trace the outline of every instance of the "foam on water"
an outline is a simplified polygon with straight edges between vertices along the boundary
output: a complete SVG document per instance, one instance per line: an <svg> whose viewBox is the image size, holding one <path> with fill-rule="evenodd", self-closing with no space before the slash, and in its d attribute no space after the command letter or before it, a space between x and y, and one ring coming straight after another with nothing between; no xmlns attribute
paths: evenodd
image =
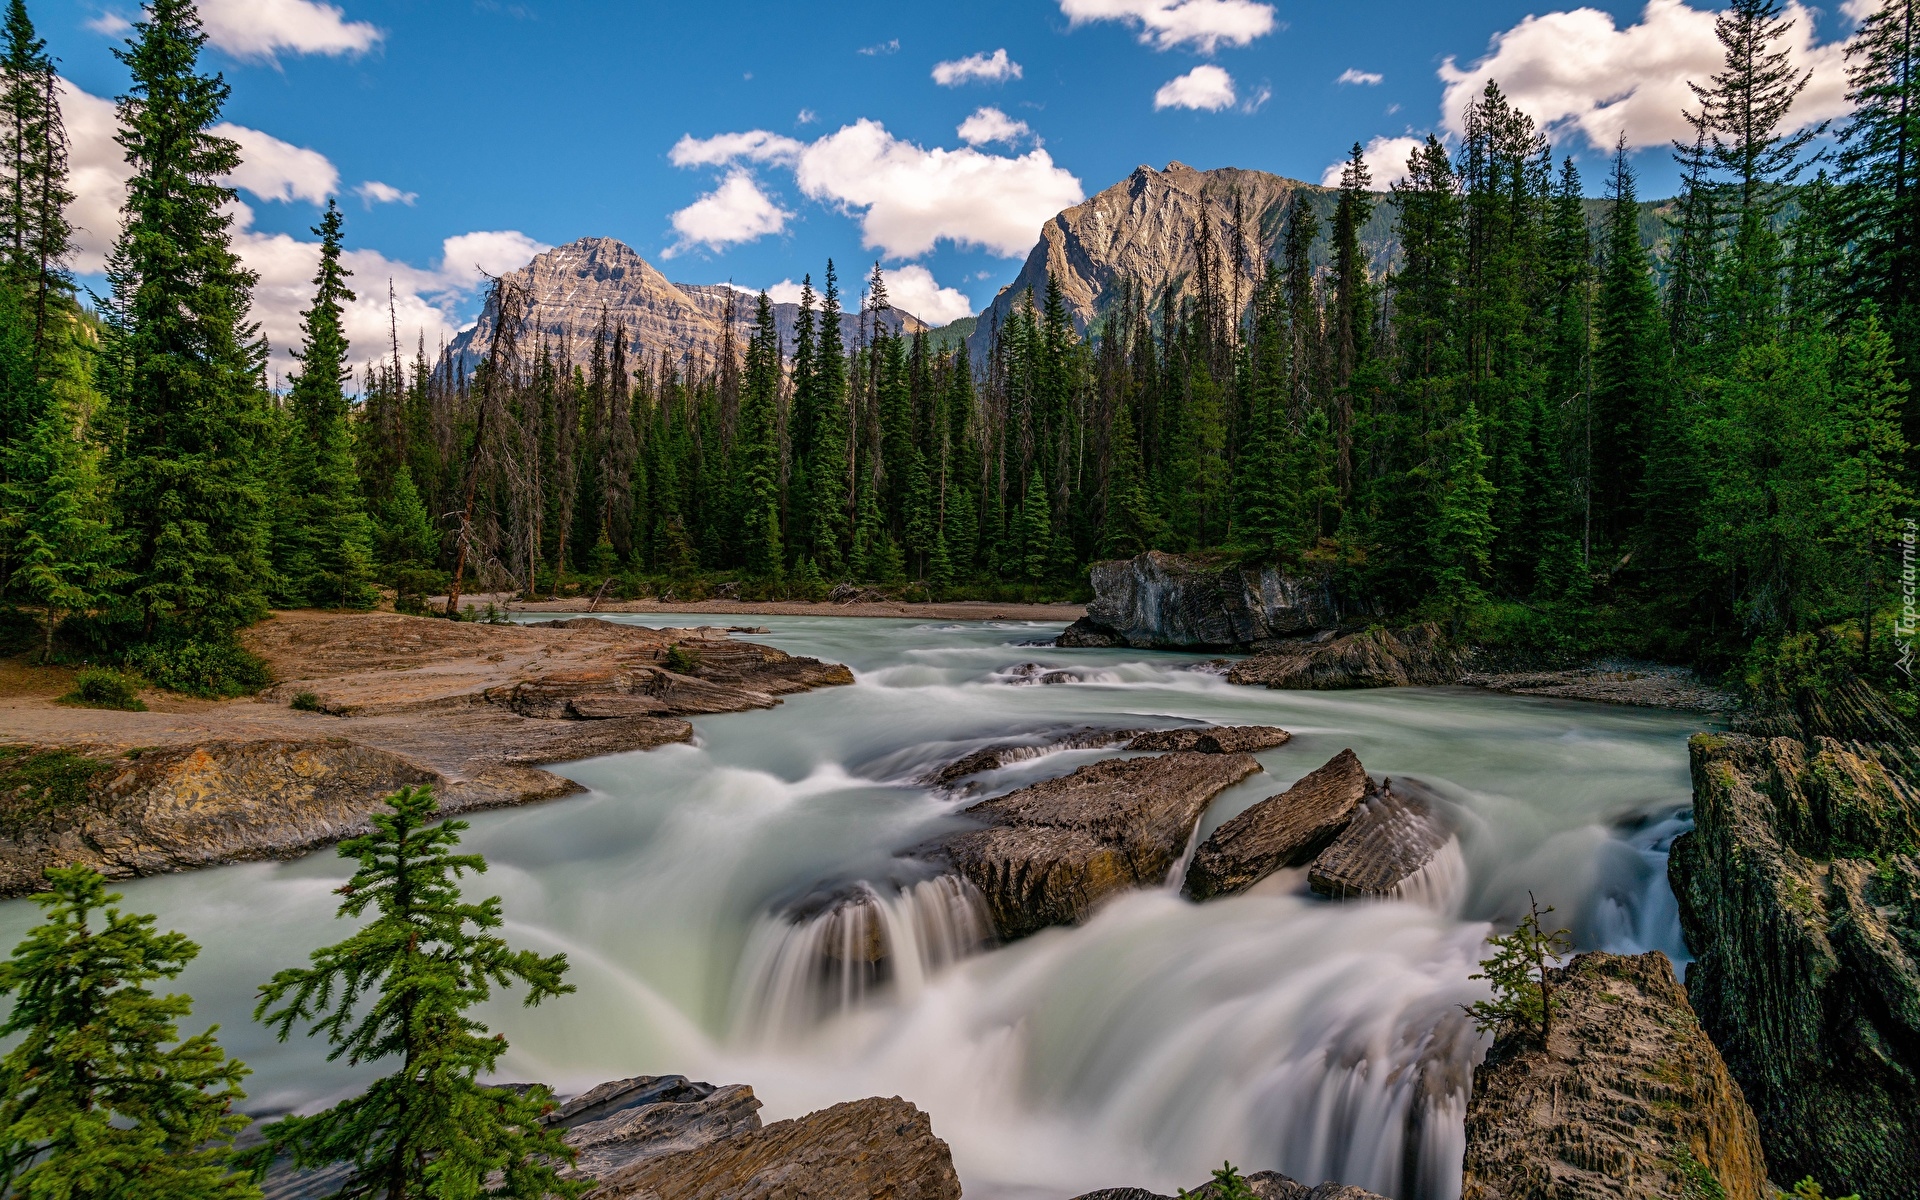
<svg viewBox="0 0 1920 1200"><path fill-rule="evenodd" d="M1205 658L1131 650L1065 651L1022 645L1059 626L768 617L760 641L852 665L857 685L791 697L771 711L696 719L697 743L562 767L590 790L561 802L471 815L466 844L494 865L468 892L502 895L514 944L568 954L578 992L527 1011L509 992L479 1014L512 1042L502 1077L547 1080L567 1091L642 1072L753 1084L771 1121L864 1095L901 1095L926 1109L954 1155L969 1200L1054 1200L1104 1186L1190 1187L1221 1162L1355 1184L1401 1200L1457 1200L1465 1100L1482 1043L1457 1007L1486 994L1471 975L1491 927L1510 925L1532 894L1555 907L1582 947L1682 952L1663 865L1672 837L1686 827L1688 717L1451 689L1298 694L1237 687L1191 667ZM990 949L977 895L907 864L900 853L964 825L960 802L914 784L928 767L980 747L1077 727L1153 727L1199 721L1282 725L1295 740L1256 756L1267 770L1217 797L1195 839L1351 746L1375 776L1415 777L1434 787L1456 836L1388 902L1333 904L1302 894L1297 877L1197 906L1178 896L1178 880L1110 901L1085 924ZM258 984L351 929L330 915L350 866L326 851L294 862L255 863L118 884L130 909L155 912L204 948L179 985L197 998L191 1031L219 1021L221 1042L252 1067L250 1107L313 1107L364 1084L373 1072L325 1062L325 1045L298 1035L283 1046L249 1018ZM989 792L1064 773L1111 750L1043 754L981 777ZM1011 686L998 676L1026 661L1076 675L1074 686ZM0 945L15 942L38 911L18 900L0 906Z"/></svg>

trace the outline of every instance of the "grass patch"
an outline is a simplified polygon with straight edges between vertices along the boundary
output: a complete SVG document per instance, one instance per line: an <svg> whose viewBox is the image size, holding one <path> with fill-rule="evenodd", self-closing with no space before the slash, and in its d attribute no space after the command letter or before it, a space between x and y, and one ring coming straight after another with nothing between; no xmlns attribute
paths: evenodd
<svg viewBox="0 0 1920 1200"><path fill-rule="evenodd" d="M88 799L90 783L108 764L64 749L37 750L27 745L0 746L0 835L17 838L23 831L63 811L83 805Z"/></svg>
<svg viewBox="0 0 1920 1200"><path fill-rule="evenodd" d="M302 691L295 694L289 702L289 707L298 711L318 713L323 711L320 700L316 693L309 691Z"/></svg>
<svg viewBox="0 0 1920 1200"><path fill-rule="evenodd" d="M666 669L677 674L691 674L700 666L701 654L697 649L688 649L678 642L673 642L668 648L664 661Z"/></svg>
<svg viewBox="0 0 1920 1200"><path fill-rule="evenodd" d="M138 698L136 682L124 673L106 668L88 668L79 672L75 679L73 690L59 698L59 702L78 707L126 711L147 711L147 706Z"/></svg>

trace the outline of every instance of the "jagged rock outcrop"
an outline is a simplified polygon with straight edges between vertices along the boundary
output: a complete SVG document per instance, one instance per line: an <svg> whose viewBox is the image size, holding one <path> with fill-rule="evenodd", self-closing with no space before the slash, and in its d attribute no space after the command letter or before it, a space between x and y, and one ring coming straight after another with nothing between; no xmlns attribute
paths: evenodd
<svg viewBox="0 0 1920 1200"><path fill-rule="evenodd" d="M1258 568L1204 563L1158 551L1149 551L1133 559L1099 563L1090 570L1094 596L1085 616L1067 629L1057 643L1064 647L1132 646L1140 648L1239 649L1334 628L1340 618L1340 608L1326 582L1284 575L1277 567Z"/></svg>
<svg viewBox="0 0 1920 1200"><path fill-rule="evenodd" d="M1750 724L1751 733L1698 734L1691 743L1696 829L1675 841L1669 868L1688 946L1696 957L1686 976L1692 1003L1756 1112L1774 1179L1818 1178L1832 1196L1856 1191L1866 1200L1920 1196L1920 858L1913 849L1920 841L1920 745L1904 722L1867 684L1850 680Z"/></svg>
<svg viewBox="0 0 1920 1200"><path fill-rule="evenodd" d="M1374 628L1319 644L1284 647L1237 662L1227 673L1230 683L1279 689L1320 690L1439 685L1457 682L1471 667L1474 657L1471 651L1455 645L1436 624L1426 623L1398 631Z"/></svg>
<svg viewBox="0 0 1920 1200"><path fill-rule="evenodd" d="M1454 837L1437 808L1437 797L1425 786L1413 780L1393 779L1367 796L1340 834L1310 864L1309 883L1315 893L1333 898L1413 896L1414 881L1439 861Z"/></svg>
<svg viewBox="0 0 1920 1200"><path fill-rule="evenodd" d="M1364 801L1378 786L1349 748L1281 793L1259 802L1220 826L1194 853L1182 890L1197 901L1242 892L1278 870L1309 865L1343 833Z"/></svg>
<svg viewBox="0 0 1920 1200"><path fill-rule="evenodd" d="M998 936L1009 941L1052 925L1075 924L1088 916L1100 901L1121 890L1161 885L1182 853L1205 808L1219 792L1261 770L1256 760L1245 754L1172 753L1161 756L1092 763L1065 777L1049 780L968 808L965 813L986 826L947 837L927 852L965 876L984 896Z"/></svg>
<svg viewBox="0 0 1920 1200"><path fill-rule="evenodd" d="M688 1080L683 1076L633 1078L603 1084L567 1101L548 1117L547 1124L566 1129L566 1140L579 1155L569 1175L607 1181L639 1161L693 1150L763 1127L757 1111L763 1106L746 1085L717 1086Z"/></svg>
<svg viewBox="0 0 1920 1200"><path fill-rule="evenodd" d="M1130 751L1161 752L1193 752L1215 754L1255 753L1279 747L1291 740L1291 732L1280 728L1268 726L1217 726L1213 727L1190 727L1144 733L1131 740L1125 747Z"/></svg>
<svg viewBox="0 0 1920 1200"><path fill-rule="evenodd" d="M1329 1181L1310 1187L1277 1172L1263 1171L1243 1176L1250 1191L1261 1200L1385 1200L1375 1193L1356 1187ZM1084 1194L1075 1200L1175 1200L1177 1199L1137 1188L1110 1188ZM1219 1184L1211 1181L1205 1185L1185 1191L1185 1195L1196 1200L1216 1200L1220 1193Z"/></svg>
<svg viewBox="0 0 1920 1200"><path fill-rule="evenodd" d="M696 1149L643 1159L601 1178L594 1200L957 1200L962 1192L946 1143L934 1134L927 1114L898 1097L858 1100L730 1136Z"/></svg>
<svg viewBox="0 0 1920 1200"><path fill-rule="evenodd" d="M1531 1033L1502 1032L1475 1074L1467 1116L1463 1200L1764 1200L1772 1196L1754 1115L1711 1040L1703 1032L1665 956L1657 952L1628 957L1596 952L1578 956L1554 975L1564 1006L1556 1016L1550 1052L1541 1050Z"/></svg>
<svg viewBox="0 0 1920 1200"><path fill-rule="evenodd" d="M631 248L612 238L586 237L537 255L527 266L506 276L532 300L524 338L546 342L558 355L564 346L573 361L585 365L604 313L610 329L626 329L629 365L640 366L643 354L677 360L689 352L712 359L722 344L731 304L734 345L743 349L749 337L757 297L726 285L674 284ZM450 357L470 371L486 353L494 329L490 313L482 315L478 324L457 336L447 349ZM789 302L772 305L783 346L792 347L799 305ZM930 328L916 317L895 308L881 315L890 330L911 333ZM842 317L842 344L857 345L861 317L856 308Z"/></svg>
<svg viewBox="0 0 1920 1200"><path fill-rule="evenodd" d="M1018 276L982 313L968 347L977 361L983 359L989 339L979 333L1001 327L1030 289L1039 306L1053 280L1077 329L1085 333L1118 301L1121 283L1138 284L1155 304L1170 285L1177 301L1191 295L1195 286L1196 247L1203 209L1217 248L1217 259L1232 273L1222 286L1230 297L1236 287L1242 304L1250 303L1266 261L1275 255L1291 205L1302 200L1312 206L1327 229L1337 194L1330 189L1258 171L1234 168L1200 171L1176 161L1159 170L1142 164L1121 181L1057 215L1043 227ZM1378 203L1360 235L1377 271L1386 267L1393 240L1391 208ZM1324 239L1315 249L1317 266L1326 255ZM1235 254L1236 242L1245 245L1245 254Z"/></svg>

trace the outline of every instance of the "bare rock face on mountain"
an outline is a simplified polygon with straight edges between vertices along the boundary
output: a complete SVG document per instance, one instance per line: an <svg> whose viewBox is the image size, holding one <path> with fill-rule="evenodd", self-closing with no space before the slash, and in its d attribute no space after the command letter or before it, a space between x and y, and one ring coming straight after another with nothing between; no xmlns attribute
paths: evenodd
<svg viewBox="0 0 1920 1200"><path fill-rule="evenodd" d="M534 343L544 339L558 354L562 345L573 362L585 363L604 311L609 329L625 328L630 366L641 366L641 356L675 359L689 353L711 358L723 342L730 313L736 345L743 348L755 313L756 298L726 285L674 284L627 245L611 238L587 237L538 255L529 265L507 276L531 298L528 335ZM472 330L462 333L448 348L449 356L470 370L486 354L494 325L485 314ZM784 347L790 352L799 305L789 302L772 306ZM891 331L912 333L929 327L912 315L893 308L879 315ZM857 301L842 320L842 340L851 347L861 335Z"/></svg>
<svg viewBox="0 0 1920 1200"><path fill-rule="evenodd" d="M1197 849L1183 885L1186 894L1197 901L1244 891L1276 871L1309 864L1345 830L1363 801L1377 787L1351 749L1346 750L1303 778L1285 792L1258 803L1222 825Z"/></svg>
<svg viewBox="0 0 1920 1200"><path fill-rule="evenodd" d="M1256 760L1245 754L1170 753L1157 757L1102 761L969 808L965 814L986 823L986 827L953 835L932 848L932 856L950 865L980 889L1000 938L1011 940L1050 926L1080 922L1105 898L1123 890L1161 884L1180 857L1205 808L1218 793L1262 769Z"/></svg>
<svg viewBox="0 0 1920 1200"><path fill-rule="evenodd" d="M1476 1072L1466 1122L1463 1200L1545 1200L1548 1196L1593 1200L1759 1200L1772 1195L1755 1117L1716 1048L1702 1030L1665 956L1657 951L1633 957L1596 952L1581 955L1555 973L1558 1000L1551 1048L1541 1049L1532 1033L1503 1031Z"/></svg>
<svg viewBox="0 0 1920 1200"><path fill-rule="evenodd" d="M1131 646L1143 648L1246 649L1275 639L1294 638L1335 627L1342 613L1325 582L1283 575L1276 567L1250 568L1235 564L1217 565L1150 550L1132 559L1095 564L1090 574L1095 596L1084 618L1065 631L1058 642L1063 647Z"/></svg>
<svg viewBox="0 0 1920 1200"><path fill-rule="evenodd" d="M986 352L984 331L999 327L1031 288L1036 306L1044 300L1051 275L1077 328L1085 332L1116 302L1122 281L1139 285L1156 304L1167 286L1173 285L1176 300L1192 292L1196 261L1195 250L1203 210L1222 264L1239 263L1237 286L1241 303L1250 302L1255 284L1278 245L1291 204L1303 201L1313 206L1327 228L1336 193L1330 189L1258 171L1232 168L1201 171L1174 161L1161 171L1142 164L1130 176L1048 221L1016 280L987 308L969 345L977 359ZM1385 205L1377 205L1373 219L1362 231L1362 240L1382 266L1390 243L1391 217ZM1226 284L1230 301L1236 283Z"/></svg>

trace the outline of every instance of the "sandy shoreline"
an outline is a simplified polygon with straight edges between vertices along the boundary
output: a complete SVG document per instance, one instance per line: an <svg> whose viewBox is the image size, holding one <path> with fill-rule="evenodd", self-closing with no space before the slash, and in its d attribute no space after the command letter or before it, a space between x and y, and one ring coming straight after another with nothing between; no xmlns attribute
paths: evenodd
<svg viewBox="0 0 1920 1200"><path fill-rule="evenodd" d="M841 603L792 601L761 602L721 600L665 603L653 600L619 601L607 600L592 610L597 614L639 614L646 613L836 617L908 618L939 620L1002 620L1071 622L1085 615L1085 606L964 601L940 603L870 602ZM591 603L587 597L556 601L514 602L507 608L514 613L587 613ZM484 598L474 597L473 602L485 603Z"/></svg>

